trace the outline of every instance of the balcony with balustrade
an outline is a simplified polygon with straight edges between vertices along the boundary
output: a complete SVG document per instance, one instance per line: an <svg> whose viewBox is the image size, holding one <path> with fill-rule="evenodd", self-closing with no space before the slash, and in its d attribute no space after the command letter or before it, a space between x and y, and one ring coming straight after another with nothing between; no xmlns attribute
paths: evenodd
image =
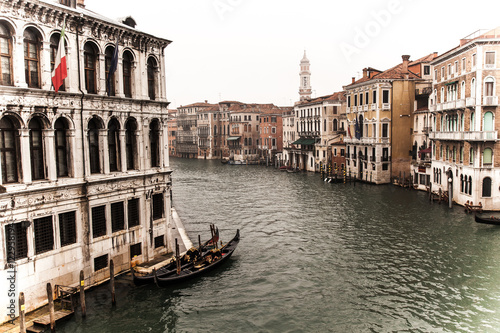
<svg viewBox="0 0 500 333"><path fill-rule="evenodd" d="M474 97L467 97L466 100L466 107L475 107L476 103L476 98Z"/></svg>
<svg viewBox="0 0 500 333"><path fill-rule="evenodd" d="M429 138L432 140L455 141L474 141L478 142L482 141L483 142L492 141L496 142L498 139L498 131L470 131L466 132L433 132L429 133Z"/></svg>
<svg viewBox="0 0 500 333"><path fill-rule="evenodd" d="M483 106L497 106L498 104L498 96L483 96Z"/></svg>

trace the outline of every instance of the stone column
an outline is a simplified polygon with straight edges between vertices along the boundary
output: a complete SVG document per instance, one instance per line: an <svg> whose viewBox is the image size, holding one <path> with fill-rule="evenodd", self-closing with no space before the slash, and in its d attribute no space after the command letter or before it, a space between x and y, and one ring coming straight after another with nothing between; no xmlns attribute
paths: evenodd
<svg viewBox="0 0 500 333"><path fill-rule="evenodd" d="M29 139L30 129L19 129L20 143L20 156L21 160L22 180L25 184L31 184L32 180L31 169L30 146ZM20 181L21 183L21 178Z"/></svg>
<svg viewBox="0 0 500 333"><path fill-rule="evenodd" d="M125 97L124 93L123 82L123 58L121 57L120 56L117 64L117 68L114 75L115 79L115 85L116 89L115 93L117 97L123 98Z"/></svg>
<svg viewBox="0 0 500 333"><path fill-rule="evenodd" d="M56 163L57 159L55 148L55 129L43 129L43 139L45 146L45 158L47 174L46 176L48 180L53 181L57 181L57 167Z"/></svg>
<svg viewBox="0 0 500 333"><path fill-rule="evenodd" d="M46 41L42 43L42 47L40 51L40 68L41 88L45 90L50 90L52 85L51 74L50 51L50 42Z"/></svg>
<svg viewBox="0 0 500 333"><path fill-rule="evenodd" d="M120 163L121 167L120 169L122 172L127 171L127 167L126 150L126 130L124 129L120 129L119 132L120 155Z"/></svg>
<svg viewBox="0 0 500 333"><path fill-rule="evenodd" d="M12 58L13 62L13 80L15 86L23 88L27 88L28 86L25 79L24 55L24 38L22 34L15 36L15 43L13 43L13 55L19 55ZM22 33L22 29L20 29L20 33Z"/></svg>
<svg viewBox="0 0 500 333"><path fill-rule="evenodd" d="M100 162L101 172L107 175L110 171L109 164L108 143L108 137L107 139L108 130L106 129L99 129L99 148Z"/></svg>
<svg viewBox="0 0 500 333"><path fill-rule="evenodd" d="M68 176L78 178L83 176L83 171L81 168L77 168L77 165L81 167L81 159L78 159L78 157L83 158L84 150L82 146L81 150L82 154L75 154L78 149L76 143L76 134L75 136L76 130L74 129L66 129L66 144L68 148L68 152L69 156L68 161Z"/></svg>
<svg viewBox="0 0 500 333"><path fill-rule="evenodd" d="M106 95L106 83L105 62L105 55L103 54L99 54L98 57L97 63L98 67L96 73L97 78L96 79L97 89L97 93L100 95Z"/></svg>

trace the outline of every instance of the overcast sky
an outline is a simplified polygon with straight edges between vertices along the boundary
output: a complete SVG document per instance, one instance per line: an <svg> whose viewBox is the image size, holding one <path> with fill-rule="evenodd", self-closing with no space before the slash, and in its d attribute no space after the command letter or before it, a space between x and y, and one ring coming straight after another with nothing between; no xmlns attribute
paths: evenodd
<svg viewBox="0 0 500 333"><path fill-rule="evenodd" d="M299 99L299 64L305 49L311 64L313 97L325 95L341 90L343 85L349 84L352 77L361 75L364 66L384 70L401 62L401 55L410 54L412 61L435 51L440 54L458 45L460 39L479 29L488 29L500 26L499 5L496 1L376 0L340 1L322 0L86 0L86 8L113 19L130 15L135 19L139 30L174 41L166 49L167 96L172 108L206 100L213 104L223 100L234 100L250 103L273 103L280 106L290 106Z"/></svg>

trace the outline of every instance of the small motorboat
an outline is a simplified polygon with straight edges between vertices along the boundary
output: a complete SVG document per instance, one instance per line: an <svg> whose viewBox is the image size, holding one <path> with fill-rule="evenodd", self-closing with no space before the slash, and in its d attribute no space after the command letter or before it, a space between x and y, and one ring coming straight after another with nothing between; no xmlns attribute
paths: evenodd
<svg viewBox="0 0 500 333"><path fill-rule="evenodd" d="M167 287L177 283L183 282L202 275L210 271L219 266L228 260L234 252L239 243L240 237L239 229L238 229L233 239L219 249L213 249L206 253L200 260L196 261L190 265L186 265L166 274L160 276L156 273L155 280L156 284L161 287Z"/></svg>
<svg viewBox="0 0 500 333"><path fill-rule="evenodd" d="M475 221L478 223L496 225L500 225L500 219L499 217L491 216L488 217L484 216L480 216L476 214L475 215Z"/></svg>

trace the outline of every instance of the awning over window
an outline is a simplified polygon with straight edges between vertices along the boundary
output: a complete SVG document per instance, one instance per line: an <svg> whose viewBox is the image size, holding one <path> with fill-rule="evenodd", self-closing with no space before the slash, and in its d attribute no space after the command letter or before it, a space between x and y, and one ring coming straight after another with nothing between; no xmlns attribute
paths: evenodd
<svg viewBox="0 0 500 333"><path fill-rule="evenodd" d="M302 145L310 145L315 144L316 139L306 139L302 138L298 140L297 140L291 144L297 145L299 144Z"/></svg>
<svg viewBox="0 0 500 333"><path fill-rule="evenodd" d="M231 136L227 138L227 141L234 141L240 139L240 136Z"/></svg>
<svg viewBox="0 0 500 333"><path fill-rule="evenodd" d="M446 86L454 84L458 84L459 81L453 81L451 82L445 83L445 87Z"/></svg>
<svg viewBox="0 0 500 333"><path fill-rule="evenodd" d="M304 139L302 143L300 144L305 145L310 145L315 144L316 140L314 139Z"/></svg>

